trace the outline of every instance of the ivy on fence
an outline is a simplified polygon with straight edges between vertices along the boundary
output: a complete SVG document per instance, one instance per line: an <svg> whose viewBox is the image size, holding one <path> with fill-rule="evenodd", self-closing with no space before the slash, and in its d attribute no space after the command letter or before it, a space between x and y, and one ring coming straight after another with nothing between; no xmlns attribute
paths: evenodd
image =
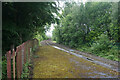
<svg viewBox="0 0 120 80"><path fill-rule="evenodd" d="M38 40L36 39L31 40L27 41L20 45L16 48L16 52L15 49L11 50L10 50L6 53L7 57L7 78L15 78L17 76L17 78L21 78L22 73L24 69L24 64L29 63L31 59L30 60L31 56L31 55L36 48L37 48L39 44L38 45ZM13 65L11 67L11 61ZM13 67L13 70L10 68ZM12 75L13 72L13 77ZM16 73L17 75L15 75Z"/></svg>

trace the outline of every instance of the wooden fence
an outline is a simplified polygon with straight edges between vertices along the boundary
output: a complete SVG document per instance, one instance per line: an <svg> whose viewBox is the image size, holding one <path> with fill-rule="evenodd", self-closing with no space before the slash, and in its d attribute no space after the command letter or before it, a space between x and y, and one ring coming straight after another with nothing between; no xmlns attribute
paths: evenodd
<svg viewBox="0 0 120 80"><path fill-rule="evenodd" d="M15 49L11 50L10 50L6 53L7 59L7 78L16 78L16 77L15 76L17 76L17 78L20 78L21 78L21 76L23 69L25 63L28 62L29 64L31 55L32 54L34 50L38 47L39 43L38 45L38 40L36 39L32 39L34 40L30 40L25 42L17 47L16 48L16 52ZM12 71L11 67L14 69ZM14 65L11 66L11 65L12 63ZM12 75L13 72L13 77ZM14 74L18 74L16 75Z"/></svg>

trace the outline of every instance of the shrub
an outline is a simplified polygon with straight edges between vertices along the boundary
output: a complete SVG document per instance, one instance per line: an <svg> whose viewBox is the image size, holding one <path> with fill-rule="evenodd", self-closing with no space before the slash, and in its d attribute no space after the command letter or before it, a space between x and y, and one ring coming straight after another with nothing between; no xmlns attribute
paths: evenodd
<svg viewBox="0 0 120 80"><path fill-rule="evenodd" d="M32 65L27 62L28 63L24 64L23 71L21 77L22 78L29 78L29 73L30 75L29 67Z"/></svg>
<svg viewBox="0 0 120 80"><path fill-rule="evenodd" d="M106 58L113 60L118 61L118 54L119 56L118 51L118 46L114 45L109 51L108 53L107 51L108 57Z"/></svg>
<svg viewBox="0 0 120 80"><path fill-rule="evenodd" d="M107 35L103 34L102 34L97 38L99 39L95 41L91 46L91 52L97 54L99 53L97 52L100 52L104 50L108 51L107 50L109 49L110 41Z"/></svg>
<svg viewBox="0 0 120 80"><path fill-rule="evenodd" d="M3 58L2 63L2 78L6 78L7 74L7 61L5 57L3 55L2 60Z"/></svg>

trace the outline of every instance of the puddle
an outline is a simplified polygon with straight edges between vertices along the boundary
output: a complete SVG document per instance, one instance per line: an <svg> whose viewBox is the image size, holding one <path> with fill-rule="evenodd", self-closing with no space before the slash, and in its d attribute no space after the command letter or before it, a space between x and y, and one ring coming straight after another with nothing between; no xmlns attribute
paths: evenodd
<svg viewBox="0 0 120 80"><path fill-rule="evenodd" d="M84 59L88 61L90 61L97 64L111 68L112 66L109 65L101 62L99 61L95 61L95 60L84 56L70 51L76 51L72 49L69 49L69 51L56 46L51 46L55 48L63 51L71 54Z"/></svg>

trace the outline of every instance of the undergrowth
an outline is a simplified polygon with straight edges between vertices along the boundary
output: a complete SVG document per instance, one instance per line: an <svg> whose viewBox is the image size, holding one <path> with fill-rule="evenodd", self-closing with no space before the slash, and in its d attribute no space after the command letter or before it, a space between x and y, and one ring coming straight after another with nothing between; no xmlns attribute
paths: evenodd
<svg viewBox="0 0 120 80"><path fill-rule="evenodd" d="M28 63L24 64L23 71L21 77L22 78L29 78L30 70L29 70L32 65L33 64L31 64L27 62Z"/></svg>
<svg viewBox="0 0 120 80"><path fill-rule="evenodd" d="M3 55L2 58L2 78L7 78L7 60Z"/></svg>
<svg viewBox="0 0 120 80"><path fill-rule="evenodd" d="M78 48L77 49L81 51L87 52L98 56L106 58L112 60L116 61L120 61L118 57L119 53L120 53L119 46L120 45L116 45L114 41L111 41L109 40L107 35L102 34L99 38L98 36L98 40L97 40L93 43L89 45L91 46L89 46L86 44L82 45Z"/></svg>

